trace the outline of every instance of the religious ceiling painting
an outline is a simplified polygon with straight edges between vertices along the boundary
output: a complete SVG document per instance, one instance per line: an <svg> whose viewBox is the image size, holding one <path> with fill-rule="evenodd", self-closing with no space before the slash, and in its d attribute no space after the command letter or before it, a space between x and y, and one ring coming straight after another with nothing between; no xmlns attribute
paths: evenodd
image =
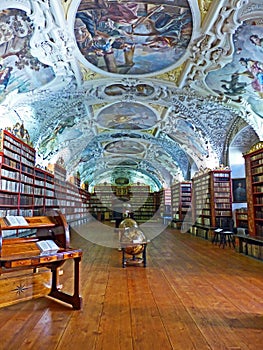
<svg viewBox="0 0 263 350"><path fill-rule="evenodd" d="M30 41L32 38L34 31L33 23L24 11L15 9L8 9L6 10L0 11L0 101L3 101L10 92L15 91L18 93L22 93L30 91L47 83L54 79L54 74L53 69L42 63L30 53Z"/></svg>
<svg viewBox="0 0 263 350"><path fill-rule="evenodd" d="M253 111L258 115L263 117L263 26L262 19L254 19L245 21L235 34L233 39L235 47L235 50L232 61L220 70L209 73L206 80L207 85L220 95L225 95L234 100L239 101L243 98L250 104Z"/></svg>
<svg viewBox="0 0 263 350"><path fill-rule="evenodd" d="M195 154L195 157L199 157L201 159L208 154L207 147L204 141L201 136L201 133L197 131L197 129L194 125L194 124L189 121L182 118L176 118L174 121L174 126L173 133L169 134L169 136L181 144L185 150L188 149L192 150L193 154Z"/></svg>
<svg viewBox="0 0 263 350"><path fill-rule="evenodd" d="M97 119L97 123L102 127L109 129L118 129L135 130L139 130L148 129L154 126L157 122L157 117L154 111L150 108L145 105L139 103L131 102L118 102L120 103L115 103L101 110L98 114Z"/></svg>
<svg viewBox="0 0 263 350"><path fill-rule="evenodd" d="M162 4L158 1L130 1L125 2L115 1L92 1L82 0L77 11L75 19L74 30L76 40L78 47L86 62L93 67L108 73L134 75L151 74L169 69L174 66L184 55L190 41L193 28L192 13L189 4L187 0L162 1Z"/></svg>
<svg viewBox="0 0 263 350"><path fill-rule="evenodd" d="M111 96L118 96L129 95L131 94L136 97L147 97L153 94L154 92L154 87L148 84L144 84L138 83L140 84L133 84L135 85L130 84L124 85L126 84L112 84L106 87L104 91L106 95Z"/></svg>
<svg viewBox="0 0 263 350"><path fill-rule="evenodd" d="M105 147L105 151L115 154L125 154L125 155L129 154L129 155L141 153L145 151L143 144L136 141L130 140L121 140L119 141L115 141L110 143Z"/></svg>

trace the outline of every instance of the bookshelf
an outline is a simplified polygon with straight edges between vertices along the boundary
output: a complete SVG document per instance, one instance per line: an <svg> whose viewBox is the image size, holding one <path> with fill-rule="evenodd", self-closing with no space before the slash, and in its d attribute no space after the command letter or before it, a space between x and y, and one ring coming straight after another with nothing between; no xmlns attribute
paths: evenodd
<svg viewBox="0 0 263 350"><path fill-rule="evenodd" d="M35 157L36 153L35 149L8 130L1 130L0 137L0 217L4 217L8 215L15 215L30 217L34 215L43 215L44 212L59 208L65 215L67 220L70 224L75 223L81 223L86 221L88 217L89 199L89 192L80 188L80 181L79 177L71 178L66 182L66 170L62 167L56 164L51 166L47 169L43 169L35 165ZM9 231L7 235L13 235L18 233Z"/></svg>
<svg viewBox="0 0 263 350"><path fill-rule="evenodd" d="M206 172L196 175L192 180L192 212L194 225L191 229L193 233L209 239L211 234L211 230L216 227L227 227L231 225L232 219L232 194L231 171L227 169L217 169L215 170L209 170Z"/></svg>
<svg viewBox="0 0 263 350"><path fill-rule="evenodd" d="M10 132L6 130L1 130L0 139L0 178L1 182L0 195L0 212L1 216L12 215L32 216L34 204L34 177L35 155L35 150Z"/></svg>
<svg viewBox="0 0 263 350"><path fill-rule="evenodd" d="M80 179L78 175L74 176L74 174L67 178L67 174L66 170L63 165L59 163L53 164L48 164L47 169L53 174L54 180L54 191L55 199L54 206L59 208L60 210L65 216L67 220L71 225L84 223L89 220L90 196L87 190L81 187Z"/></svg>
<svg viewBox="0 0 263 350"><path fill-rule="evenodd" d="M240 208L235 210L235 215L236 227L244 228L248 228L248 212L247 208Z"/></svg>
<svg viewBox="0 0 263 350"><path fill-rule="evenodd" d="M248 224L249 234L252 236L259 236L263 237L263 142L258 142L246 153L244 153L246 173L247 196L248 210Z"/></svg>
<svg viewBox="0 0 263 350"><path fill-rule="evenodd" d="M129 190L130 202L131 206L133 210L134 216L135 221L140 222L140 223L145 222L153 218L155 211L155 204L154 195L150 190L150 186L146 185L132 185Z"/></svg>
<svg viewBox="0 0 263 350"><path fill-rule="evenodd" d="M34 190L34 215L40 215L49 210L49 209L53 209L57 207L57 202L55 196L55 190L54 175L48 171L41 168L35 167Z"/></svg>
<svg viewBox="0 0 263 350"><path fill-rule="evenodd" d="M183 182L178 182L172 185L171 188L171 193L172 213L172 217L176 224L176 227L180 227L184 219L186 214L191 206L192 194L191 196L192 188L192 183L190 182L185 181Z"/></svg>
<svg viewBox="0 0 263 350"><path fill-rule="evenodd" d="M133 213L134 219L139 222L143 222L147 221L152 218L156 210L155 199L154 193L150 192L150 186L146 185L138 185L120 186L116 186L108 184L102 184L94 186L94 191L91 195L90 200L90 209L93 216L102 221L106 220L114 220L113 211L114 203L118 202L124 205L125 203L129 204Z"/></svg>

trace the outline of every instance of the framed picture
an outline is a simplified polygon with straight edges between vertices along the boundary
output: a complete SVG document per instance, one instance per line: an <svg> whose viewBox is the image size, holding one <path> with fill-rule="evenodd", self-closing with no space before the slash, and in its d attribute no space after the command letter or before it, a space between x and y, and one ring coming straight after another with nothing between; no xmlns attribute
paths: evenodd
<svg viewBox="0 0 263 350"><path fill-rule="evenodd" d="M247 201L246 186L246 179L244 178L238 178L236 179L232 179L232 184L233 198L233 202L240 203L246 202Z"/></svg>

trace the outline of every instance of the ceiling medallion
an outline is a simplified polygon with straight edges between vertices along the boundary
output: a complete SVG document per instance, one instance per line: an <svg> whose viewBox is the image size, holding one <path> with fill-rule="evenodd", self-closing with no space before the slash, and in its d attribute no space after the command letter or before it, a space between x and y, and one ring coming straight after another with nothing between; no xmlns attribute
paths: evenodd
<svg viewBox="0 0 263 350"><path fill-rule="evenodd" d="M122 3L115 1L108 2L104 1L97 2L84 0L80 3L75 17L74 30L76 41L79 49L84 59L90 68L104 72L125 75L136 75L160 73L172 68L176 66L185 53L191 39L193 25L192 14L188 0L162 1L161 5L154 1L134 2L134 1Z"/></svg>

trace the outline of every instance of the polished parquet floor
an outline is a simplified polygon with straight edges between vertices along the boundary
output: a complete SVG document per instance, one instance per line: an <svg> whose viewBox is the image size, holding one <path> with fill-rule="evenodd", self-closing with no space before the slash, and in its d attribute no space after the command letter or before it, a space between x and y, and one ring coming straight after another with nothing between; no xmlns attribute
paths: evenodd
<svg viewBox="0 0 263 350"><path fill-rule="evenodd" d="M148 267L134 266L122 268L121 253L116 248L106 247L83 238L75 231L88 232L92 229L87 224L73 229L71 246L83 248L84 253L81 265L81 293L83 300L83 305L80 311L73 310L68 306L46 297L25 302L0 309L0 350L42 349L47 350L70 349L83 350L167 350L171 349L184 350L224 349L263 350L263 262L242 255L228 247L222 249L208 241L174 229L166 229L149 243L147 249ZM64 290L70 290L72 279L71 273L72 265L68 260L64 265L61 280Z"/></svg>

